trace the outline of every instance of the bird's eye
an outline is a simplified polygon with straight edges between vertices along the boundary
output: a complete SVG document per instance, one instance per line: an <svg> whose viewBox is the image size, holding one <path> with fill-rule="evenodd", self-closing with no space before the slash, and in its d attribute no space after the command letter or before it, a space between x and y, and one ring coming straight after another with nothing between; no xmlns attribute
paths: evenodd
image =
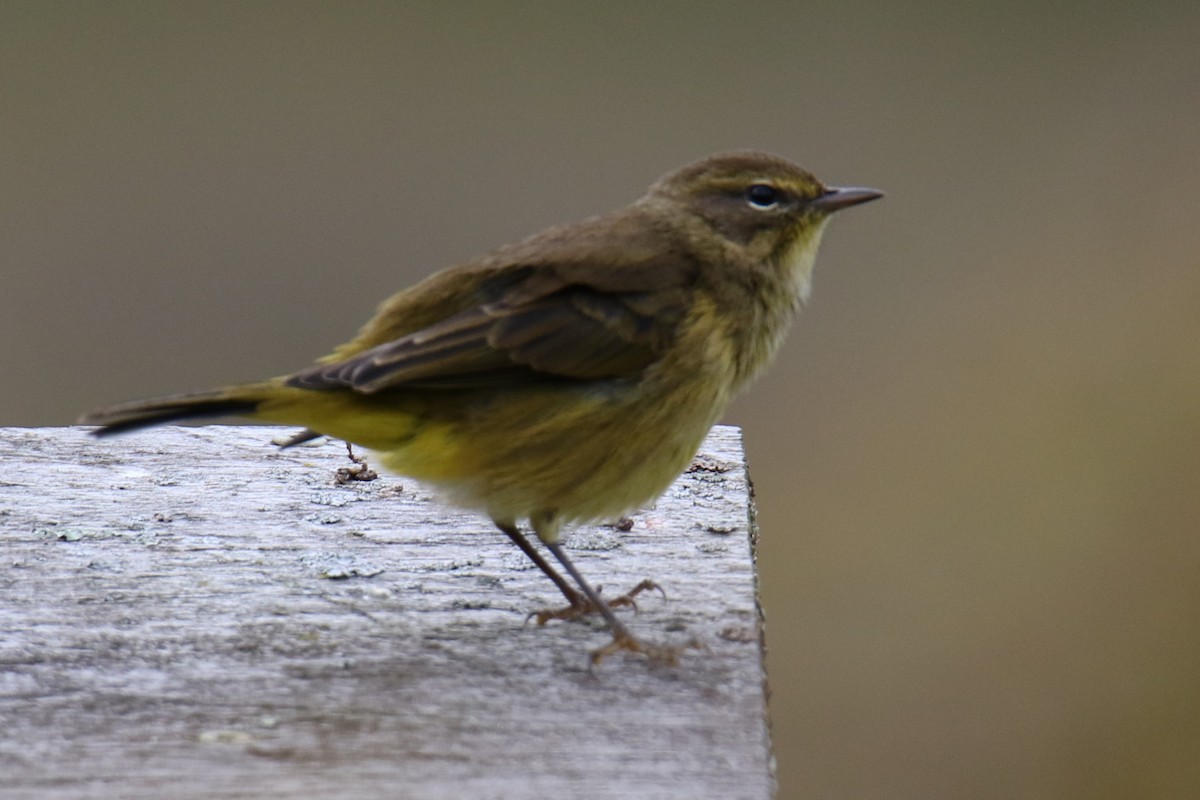
<svg viewBox="0 0 1200 800"><path fill-rule="evenodd" d="M768 184L762 183L752 184L746 191L745 196L748 203L752 206L759 209L769 209L778 205L781 199L781 193L774 187Z"/></svg>

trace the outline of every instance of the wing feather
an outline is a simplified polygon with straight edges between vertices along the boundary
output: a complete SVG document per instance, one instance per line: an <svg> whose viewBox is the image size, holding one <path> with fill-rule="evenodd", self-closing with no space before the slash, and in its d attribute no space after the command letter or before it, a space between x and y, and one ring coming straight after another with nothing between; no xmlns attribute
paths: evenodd
<svg viewBox="0 0 1200 800"><path fill-rule="evenodd" d="M660 357L669 345L687 309L696 274L695 263L674 249L656 252L643 241L651 234L638 220L620 221L622 233L608 258L587 235L565 236L566 230L549 232L544 240L532 240L488 260L427 281L425 294L415 294L422 285L395 297L365 329L357 342L339 349L334 356L290 377L289 385L312 389L347 389L367 394L402 387L434 389L501 386L529 380L578 381L634 377ZM422 326L415 331L404 322L407 309L418 309ZM586 260L574 248L580 237L589 245ZM453 280L474 288L446 290ZM380 332L404 331L381 342Z"/></svg>

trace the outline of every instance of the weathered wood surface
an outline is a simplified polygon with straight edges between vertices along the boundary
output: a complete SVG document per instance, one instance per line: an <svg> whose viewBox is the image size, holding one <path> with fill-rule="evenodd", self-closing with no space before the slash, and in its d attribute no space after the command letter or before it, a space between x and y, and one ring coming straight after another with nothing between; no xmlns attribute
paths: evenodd
<svg viewBox="0 0 1200 800"><path fill-rule="evenodd" d="M715 428L693 468L627 532L597 525L569 536L567 548L585 575L612 593L653 576L670 596L642 595L637 616L624 612L635 634L660 643L701 639L708 651L686 651L678 668L615 655L590 671L587 653L608 640L598 623L525 624L527 612L561 602L555 589L484 517L445 508L418 484L394 477L337 485L333 473L348 464L342 444L328 441L280 452L269 443L281 428L213 426L163 429L107 440L94 440L79 428L0 429L0 792L3 798L627 798L768 798L773 790L754 570L749 488L737 429Z"/></svg>

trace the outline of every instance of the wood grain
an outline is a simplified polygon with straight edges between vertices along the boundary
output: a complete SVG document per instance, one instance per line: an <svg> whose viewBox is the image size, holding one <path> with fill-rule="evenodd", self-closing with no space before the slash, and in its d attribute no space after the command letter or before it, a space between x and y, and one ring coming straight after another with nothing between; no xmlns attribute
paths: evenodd
<svg viewBox="0 0 1200 800"><path fill-rule="evenodd" d="M351 466L342 444L326 440L280 452L270 442L285 429L246 426L166 427L111 440L95 440L78 428L0 428L0 795L11 798L769 798L773 784L753 551L753 510L738 429L714 428L694 466L627 533L605 525L582 528L567 537L568 550L583 573L611 594L652 576L670 596L640 595L640 613L622 612L637 636L664 643L701 639L707 650L686 652L677 668L619 655L590 670L588 652L608 640L599 622L525 624L528 612L561 602L555 589L484 517L444 507L425 487L394 477L338 485L337 468Z"/></svg>

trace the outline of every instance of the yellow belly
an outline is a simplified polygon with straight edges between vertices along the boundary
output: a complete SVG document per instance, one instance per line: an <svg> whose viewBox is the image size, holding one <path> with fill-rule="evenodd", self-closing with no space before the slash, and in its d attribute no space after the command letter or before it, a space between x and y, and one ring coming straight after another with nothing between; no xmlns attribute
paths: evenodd
<svg viewBox="0 0 1200 800"><path fill-rule="evenodd" d="M343 391L289 390L259 407L258 418L302 426L373 449L391 471L433 484L459 505L481 509L498 521L515 522L536 515L555 519L538 534L553 537L559 523L612 518L645 504L660 495L686 467L732 396L732 362L722 340L706 337L694 348L676 348L676 355L690 356L685 364L667 359L650 368L638 381L546 382L500 388L455 391L406 389L372 395Z"/></svg>

